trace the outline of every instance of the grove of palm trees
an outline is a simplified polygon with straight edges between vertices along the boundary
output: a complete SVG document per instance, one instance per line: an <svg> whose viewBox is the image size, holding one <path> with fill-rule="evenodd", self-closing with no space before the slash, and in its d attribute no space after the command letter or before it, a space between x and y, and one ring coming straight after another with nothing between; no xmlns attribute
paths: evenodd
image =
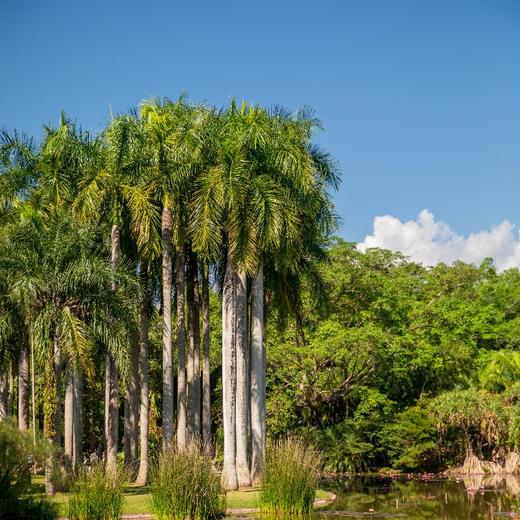
<svg viewBox="0 0 520 520"><path fill-rule="evenodd" d="M340 179L334 161L311 140L320 123L309 112L234 103L222 109L192 103L182 96L176 101L153 99L126 113L112 116L104 131L95 135L81 128L80 123L62 114L57 125L44 127L42 136L30 137L19 130L3 129L0 142L0 421L16 414L19 429L44 438L52 446L45 458L45 490L52 496L63 484L63 478L95 460L103 462L108 470L122 462L132 479L142 486L150 481L151 456L173 449L183 452L195 443L217 459L224 489L246 487L260 480L266 449L266 319L275 318L282 330L284 322L300 315L304 283L321 287L318 265L337 222L330 196Z"/></svg>

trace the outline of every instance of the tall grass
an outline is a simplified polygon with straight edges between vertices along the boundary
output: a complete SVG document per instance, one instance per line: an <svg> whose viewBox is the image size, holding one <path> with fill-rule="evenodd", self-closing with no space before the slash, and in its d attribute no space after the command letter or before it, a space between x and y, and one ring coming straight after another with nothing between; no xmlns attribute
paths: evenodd
<svg viewBox="0 0 520 520"><path fill-rule="evenodd" d="M123 510L124 496L123 492L124 478L122 471L106 471L102 465L98 465L80 472L72 487L68 507L68 518L71 520L120 520Z"/></svg>
<svg viewBox="0 0 520 520"><path fill-rule="evenodd" d="M211 459L204 451L196 447L191 447L183 452L173 450L161 455L152 469L150 490L152 510L156 519L161 520L210 520L222 517L225 513L225 499L222 493L219 476L213 471Z"/></svg>
<svg viewBox="0 0 520 520"><path fill-rule="evenodd" d="M319 452L313 447L301 440L292 438L288 438L273 443L267 450L266 462L263 470L262 483L260 494L260 507L263 513L290 515L305 515L312 514L321 464L321 458Z"/></svg>

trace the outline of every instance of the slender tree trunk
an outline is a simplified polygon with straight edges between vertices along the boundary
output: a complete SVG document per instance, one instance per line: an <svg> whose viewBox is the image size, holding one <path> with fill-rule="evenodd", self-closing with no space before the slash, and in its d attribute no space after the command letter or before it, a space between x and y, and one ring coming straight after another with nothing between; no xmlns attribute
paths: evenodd
<svg viewBox="0 0 520 520"><path fill-rule="evenodd" d="M200 414L201 406L200 353L200 297L198 285L198 269L196 257L190 250L188 264L188 282L187 286L189 346L188 365L187 375L188 377L188 399L189 405L188 410L190 438L194 439L200 439Z"/></svg>
<svg viewBox="0 0 520 520"><path fill-rule="evenodd" d="M61 443L61 430L62 414L61 391L61 348L57 331L55 331L53 341L53 354L46 379L46 392L44 404L44 435L51 443L52 447L51 451L47 456L45 464L45 488L48 495L54 496L57 490L58 467L59 462L56 454L60 447Z"/></svg>
<svg viewBox="0 0 520 520"><path fill-rule="evenodd" d="M107 351L105 361L105 416L106 438L106 468L113 471L117 466L118 433L119 423L119 404L118 395L119 391L118 384L119 376L117 366L113 354ZM114 269L118 267L121 251L121 239L119 227L114 224L111 231L111 261ZM115 284L113 289L116 289Z"/></svg>
<svg viewBox="0 0 520 520"><path fill-rule="evenodd" d="M251 475L253 483L257 484L260 480L262 468L265 457L265 425L266 403L266 362L264 338L264 293L263 266L260 266L259 272L252 282L251 295L251 436L252 446Z"/></svg>
<svg viewBox="0 0 520 520"><path fill-rule="evenodd" d="M136 482L139 485L144 485L148 483L149 467L148 447L149 427L149 376L148 343L148 309L149 303L148 280L148 266L142 261L140 279L142 293L140 305L140 362L141 374L140 397L140 420L139 424L140 432L140 451L139 470Z"/></svg>
<svg viewBox="0 0 520 520"><path fill-rule="evenodd" d="M209 291L209 282L207 268L204 267L202 277L202 301L203 323L203 377L202 386L203 390L202 409L202 436L205 449L210 450L211 444L211 399L210 376L210 314Z"/></svg>
<svg viewBox="0 0 520 520"><path fill-rule="evenodd" d="M14 400L14 384L13 365L12 361L9 365L9 372L7 386L7 414L10 418L13 414Z"/></svg>
<svg viewBox="0 0 520 520"><path fill-rule="evenodd" d="M186 449L187 441L187 414L186 391L186 361L185 312L185 288L186 284L185 275L185 252L184 245L177 247L176 273L177 293L177 329L178 351L178 378L177 382L178 386L177 399L177 448L182 451Z"/></svg>
<svg viewBox="0 0 520 520"><path fill-rule="evenodd" d="M7 417L7 410L8 388L8 378L6 374L0 372L0 422L4 421Z"/></svg>
<svg viewBox="0 0 520 520"><path fill-rule="evenodd" d="M163 384L162 407L163 443L163 448L166 449L172 447L173 437L173 414L174 410L173 401L174 397L173 392L172 342L171 323L172 318L171 314L172 306L172 222L171 213L169 209L165 207L162 212L162 280L163 302Z"/></svg>
<svg viewBox="0 0 520 520"><path fill-rule="evenodd" d="M222 319L222 370L223 404L224 452L223 470L221 477L223 489L233 490L238 488L236 465L236 364L235 320L236 294L236 275L231 260L228 256L223 288Z"/></svg>
<svg viewBox="0 0 520 520"><path fill-rule="evenodd" d="M70 358L68 356L65 362L65 389L64 412L64 452L66 469L70 472L72 468L73 451L74 447L73 442L74 412L75 405L74 400L74 385L73 370Z"/></svg>
<svg viewBox="0 0 520 520"><path fill-rule="evenodd" d="M125 414L124 437L125 468L135 471L138 461L138 426L139 400L139 361L140 343L138 334L133 334L131 339L130 362L130 369L128 379L125 390Z"/></svg>
<svg viewBox="0 0 520 520"><path fill-rule="evenodd" d="M7 414L9 417L13 415L14 399L15 399L14 394L14 383L13 366L12 361L9 365L8 381L7 400Z"/></svg>
<svg viewBox="0 0 520 520"><path fill-rule="evenodd" d="M36 410L35 387L35 366L34 345L31 334L30 339L30 346L31 368L31 399L32 421L33 442L36 446Z"/></svg>
<svg viewBox="0 0 520 520"><path fill-rule="evenodd" d="M25 341L20 351L20 354L18 368L18 425L20 430L25 431L29 429L29 381L30 377L29 372L29 351L28 346Z"/></svg>
<svg viewBox="0 0 520 520"><path fill-rule="evenodd" d="M83 377L79 367L73 367L73 379L74 401L73 426L73 452L72 461L73 469L75 470L83 464L83 401Z"/></svg>
<svg viewBox="0 0 520 520"><path fill-rule="evenodd" d="M247 326L248 322L247 301L247 279L244 271L239 271L236 275L236 366L237 373L236 396L236 464L238 483L239 487L246 487L251 485L250 468L248 460L249 432L249 408L250 404L249 393L249 347Z"/></svg>

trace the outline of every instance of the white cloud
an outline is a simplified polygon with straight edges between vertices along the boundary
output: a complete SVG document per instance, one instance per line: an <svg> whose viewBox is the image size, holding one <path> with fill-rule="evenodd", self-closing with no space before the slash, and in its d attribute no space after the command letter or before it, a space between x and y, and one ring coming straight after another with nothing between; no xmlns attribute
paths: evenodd
<svg viewBox="0 0 520 520"><path fill-rule="evenodd" d="M364 241L358 244L358 249L363 251L368 248L379 247L401 252L412 259L425 265L433 265L442 262L450 264L457 260L479 265L487 257L492 257L498 270L502 270L512 267L520 267L520 241L514 231L515 226L507 220L489 230L473 233L466 237L458 234L449 227L445 222L437 221L430 211L423 209L414 221L401 222L398 218L387 215L374 217L373 232L365 237Z"/></svg>

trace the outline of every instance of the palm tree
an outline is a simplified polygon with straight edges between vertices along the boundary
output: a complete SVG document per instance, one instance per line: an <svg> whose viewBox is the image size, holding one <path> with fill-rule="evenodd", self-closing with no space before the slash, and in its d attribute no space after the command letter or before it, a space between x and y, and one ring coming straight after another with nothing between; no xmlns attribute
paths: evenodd
<svg viewBox="0 0 520 520"><path fill-rule="evenodd" d="M129 333L127 329L134 330L132 305L126 291L136 289L130 276L119 270L114 278L114 271L105 259L102 244L97 231L77 228L66 215L56 215L49 219L36 218L13 226L2 250L2 267L9 276L12 300L19 302L38 355L51 361L46 363L44 414L44 434L57 447L59 442L60 425L58 411L61 393L57 377L62 356L71 360L73 366L84 366L87 372L91 371L90 353L95 343L107 344L112 351L122 355ZM53 474L56 461L50 456L46 470L46 488L48 493L55 493ZM115 280L119 286L114 293L113 286Z"/></svg>
<svg viewBox="0 0 520 520"><path fill-rule="evenodd" d="M163 313L163 372L162 415L164 448L171 447L173 438L173 377L171 317L173 245L176 253L178 368L177 442L180 449L186 446L186 426L187 422L185 362L185 333L184 300L186 287L185 272L186 266L187 216L194 173L199 162L199 145L204 111L199 107L189 105L182 95L176 102L153 100L141 104L140 113L145 125L151 152L151 164L147 180L155 191L155 199L162 208L162 224L161 229L163 265L162 269Z"/></svg>
<svg viewBox="0 0 520 520"><path fill-rule="evenodd" d="M74 201L73 209L81 220L107 222L111 225L111 263L116 270L122 255L122 235L131 237L142 254L152 255L157 246L155 231L158 221L157 209L150 199L150 194L140 181L141 173L147 164L144 130L134 113L114 118L102 136L95 141L90 149L91 163L81 180L79 192ZM116 463L118 440L118 389L119 369L113 354L107 350L105 362L105 422L106 462L108 467L114 468ZM131 369L127 377L125 427L126 464L131 467L136 463L137 455L138 411L138 369L139 343L136 334L132 339L130 349Z"/></svg>
<svg viewBox="0 0 520 520"><path fill-rule="evenodd" d="M195 250L207 258L218 259L221 249L227 249L227 259L223 290L223 360L224 454L223 485L228 488L249 485L252 475L256 479L264 455L265 437L265 358L263 335L263 262L275 257L285 272L294 273L305 256L309 244L316 242L325 228L321 214L328 216L328 197L310 145L311 130L315 122L305 114L295 118L280 110L269 113L259 107L236 106L233 102L228 111L215 117L221 122L215 126L217 146L214 165L208 169L198 182L192 217L192 231ZM253 278L252 321L249 325L247 317L246 275ZM250 449L248 441L249 417L252 421L252 451L253 467L249 466L248 455ZM252 359L249 367L248 351L249 328L252 334ZM249 368L252 372L252 395L249 399Z"/></svg>

